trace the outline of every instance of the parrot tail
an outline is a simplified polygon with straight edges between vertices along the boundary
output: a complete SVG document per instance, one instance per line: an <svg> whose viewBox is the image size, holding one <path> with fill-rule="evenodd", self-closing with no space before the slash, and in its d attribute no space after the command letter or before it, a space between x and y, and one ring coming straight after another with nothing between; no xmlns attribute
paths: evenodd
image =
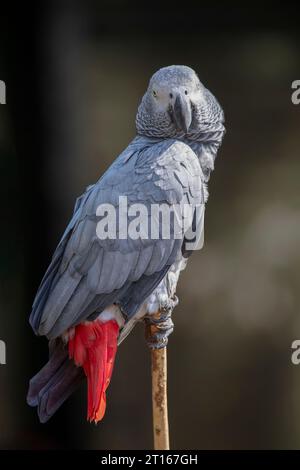
<svg viewBox="0 0 300 470"><path fill-rule="evenodd" d="M72 358L77 366L82 366L87 378L88 386L88 405L87 418L90 422L94 421L96 423L102 419L105 413L106 405L106 390L110 382L117 348L117 342L119 331L119 324L114 320L103 322L99 320L76 325L74 334L69 341L69 357Z"/></svg>
<svg viewBox="0 0 300 470"><path fill-rule="evenodd" d="M56 339L49 342L49 347L50 353L48 363L30 380L29 389L27 397L27 403L31 406L38 408L38 415L41 423L46 423L63 403L75 390L85 377L82 369L75 366L73 362L69 360L67 348L60 339Z"/></svg>

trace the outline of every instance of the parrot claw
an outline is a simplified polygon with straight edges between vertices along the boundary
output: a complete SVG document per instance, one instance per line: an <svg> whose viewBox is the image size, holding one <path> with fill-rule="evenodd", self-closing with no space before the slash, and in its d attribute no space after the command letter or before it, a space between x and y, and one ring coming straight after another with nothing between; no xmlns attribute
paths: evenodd
<svg viewBox="0 0 300 470"><path fill-rule="evenodd" d="M179 301L178 297L175 295L171 298L169 298L160 305L160 311L163 313L168 314L170 311L172 314L173 309L178 305Z"/></svg>
<svg viewBox="0 0 300 470"><path fill-rule="evenodd" d="M147 326L146 331L146 337L147 343L150 349L160 349L166 347L168 340L168 336L173 332L174 328L174 324L171 318L172 309L168 308L166 313L162 311L160 312L160 316L158 317L151 315L145 317L145 322Z"/></svg>
<svg viewBox="0 0 300 470"><path fill-rule="evenodd" d="M174 326L172 321L172 326L170 325L171 326L167 329L165 329L161 332L158 332L153 335L152 335L151 339L153 340L152 347L152 349L158 349L166 346L168 342L168 338L170 334L174 331Z"/></svg>

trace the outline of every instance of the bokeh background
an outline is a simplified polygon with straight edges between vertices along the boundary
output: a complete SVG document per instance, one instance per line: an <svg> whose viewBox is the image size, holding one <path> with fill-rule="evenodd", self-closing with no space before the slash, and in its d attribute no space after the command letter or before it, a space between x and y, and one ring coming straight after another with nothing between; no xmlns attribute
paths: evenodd
<svg viewBox="0 0 300 470"><path fill-rule="evenodd" d="M39 424L35 413L25 402L28 380L47 360L47 345L44 339L35 337L27 322L35 291L71 214L75 198L104 171L135 135L134 119L137 106L152 73L161 66L183 63L194 68L204 83L218 98L225 110L227 133L209 185L210 195L206 213L205 248L193 255L179 285L180 304L174 313L175 329L168 346L169 404L171 443L172 449L271 449L300 447L300 368L291 364L291 342L300 338L299 240L300 226L300 107L291 103L291 82L300 78L300 39L296 8L261 2L261 7L235 7L225 2L214 2L214 6L192 1L179 4L107 2L62 0L28 4L15 16L9 12L2 15L0 77L7 84L7 104L0 106L1 223L0 242L0 338L7 343L7 365L0 367L0 448L42 449L143 449L152 447L150 356L145 344L143 327L139 325L120 348L108 397L106 419L96 427L85 423L85 387L81 388L46 425Z"/></svg>

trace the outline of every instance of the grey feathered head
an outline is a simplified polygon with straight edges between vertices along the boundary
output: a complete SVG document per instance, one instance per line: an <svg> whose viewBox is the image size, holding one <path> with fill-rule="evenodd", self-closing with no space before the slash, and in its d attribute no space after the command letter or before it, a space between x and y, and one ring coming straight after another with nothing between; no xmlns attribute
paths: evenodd
<svg viewBox="0 0 300 470"><path fill-rule="evenodd" d="M174 65L162 68L155 73L150 80L148 88L142 100L137 112L136 123L137 133L143 135L154 137L166 138L171 137L185 137L194 139L202 131L213 130L214 124L223 122L223 113L221 108L214 96L208 91L200 81L194 70L189 67L181 65Z"/></svg>

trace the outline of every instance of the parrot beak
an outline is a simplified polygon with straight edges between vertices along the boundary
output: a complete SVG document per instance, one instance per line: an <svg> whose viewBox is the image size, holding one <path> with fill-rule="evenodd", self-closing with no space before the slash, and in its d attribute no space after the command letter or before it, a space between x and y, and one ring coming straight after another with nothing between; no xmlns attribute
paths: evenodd
<svg viewBox="0 0 300 470"><path fill-rule="evenodd" d="M192 121L192 113L190 100L188 99L180 93L178 93L174 102L172 109L173 111L173 115L176 127L181 130L186 134L188 131Z"/></svg>

